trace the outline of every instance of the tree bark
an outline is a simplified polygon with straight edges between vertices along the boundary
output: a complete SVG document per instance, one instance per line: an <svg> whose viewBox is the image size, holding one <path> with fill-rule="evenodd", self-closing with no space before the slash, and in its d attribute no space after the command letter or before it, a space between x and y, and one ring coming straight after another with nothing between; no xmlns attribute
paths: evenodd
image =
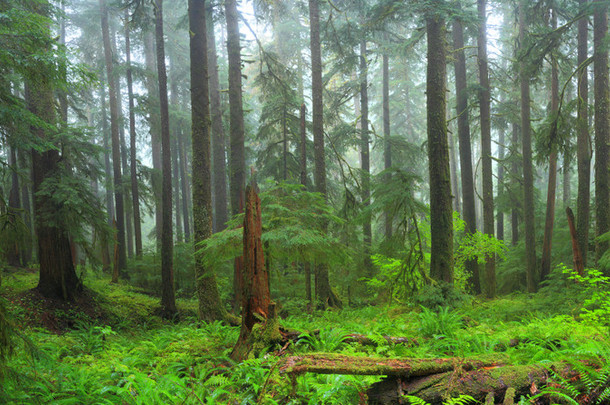
<svg viewBox="0 0 610 405"><path fill-rule="evenodd" d="M172 149L171 157L172 167L174 168L172 178L174 197L175 233L175 242L182 242L184 237L182 229L182 224L181 195L179 161L178 139L181 135L181 131L180 124L177 119L173 119L170 124L171 149ZM175 59L170 51L170 59L170 105L179 106L178 85L175 73Z"/></svg>
<svg viewBox="0 0 610 405"><path fill-rule="evenodd" d="M601 236L610 230L609 206L610 202L609 187L609 159L610 125L609 121L610 115L609 81L608 64L608 52L607 45L604 41L608 31L607 6L601 4L596 7L594 14L594 54L593 58L594 70L595 116L595 197L596 219L596 236ZM598 262L608 248L608 242L596 241L596 257ZM606 275L610 274L610 269L603 269Z"/></svg>
<svg viewBox="0 0 610 405"><path fill-rule="evenodd" d="M144 33L144 52L147 75L146 85L148 97L148 108L151 142L153 171L151 180L153 193L155 200L155 229L156 245L157 251L160 251L162 225L161 176L161 164L161 126L160 117L158 113L159 109L157 71L154 47L154 35L150 32Z"/></svg>
<svg viewBox="0 0 610 405"><path fill-rule="evenodd" d="M141 258L143 253L141 226L141 217L140 213L137 168L136 139L135 108L133 90L133 84L131 60L130 32L129 21L129 11L126 7L125 12L125 38L127 73L126 73L128 90L129 104L130 149L130 171L133 215L134 221L135 253L137 258Z"/></svg>
<svg viewBox="0 0 610 405"><path fill-rule="evenodd" d="M8 219L10 225L7 225L17 231L17 224L16 219L18 211L21 207L19 188L19 178L18 173L16 152L14 146L9 146L9 160L8 165L11 172L11 185L8 202L8 210L9 214ZM9 266L17 267L21 267L21 251L22 247L19 240L24 240L24 238L20 237L11 242L7 249L6 256L7 262ZM14 235L18 235L16 231Z"/></svg>
<svg viewBox="0 0 610 405"><path fill-rule="evenodd" d="M477 3L479 22L478 39L478 57L480 88L479 93L482 156L483 207L484 215L483 214L484 233L490 237L494 237L494 223L493 175L492 168L490 92L487 49L486 20L486 0L478 0ZM495 255L486 256L485 268L486 280L486 292L488 298L494 298L496 289L495 260Z"/></svg>
<svg viewBox="0 0 610 405"><path fill-rule="evenodd" d="M191 229L188 205L188 199L189 191L186 162L186 147L183 140L186 131L181 131L178 137L178 145L177 145L180 158L179 161L180 181L181 187L180 187L182 207L182 214L184 234L184 238L187 243L191 241Z"/></svg>
<svg viewBox="0 0 610 405"><path fill-rule="evenodd" d="M503 198L505 192L504 177L505 141L506 143L505 134L505 128L503 124L498 130L499 131L498 140L499 145L498 148L498 161L499 161L497 170L498 176L498 199ZM498 240L504 241L504 211L498 208L496 216L496 236Z"/></svg>
<svg viewBox="0 0 610 405"><path fill-rule="evenodd" d="M559 88L558 67L556 57L551 53L551 115L553 122L551 126L549 141L551 149L549 160L548 187L547 192L546 212L540 276L541 281L545 279L550 273L551 267L552 240L555 211L557 180L557 141L557 126L559 103ZM557 12L554 8L552 11L552 28L554 31L557 27Z"/></svg>
<svg viewBox="0 0 610 405"><path fill-rule="evenodd" d="M310 28L310 42L312 73L312 129L314 141L314 176L316 191L322 194L327 198L325 157L324 142L322 65L319 19L319 7L318 0L309 0ZM337 307L341 307L341 302L331 289L329 278L329 271L327 266L317 262L315 269L315 288L318 299L323 306ZM321 227L325 230L328 228L325 222Z"/></svg>
<svg viewBox="0 0 610 405"><path fill-rule="evenodd" d="M230 356L237 361L244 360L251 349L249 339L255 324L261 322L262 319L269 319L271 301L269 287L269 275L265 263L265 259L261 239L262 231L260 199L257 194L255 182L246 188L246 203L243 230L243 254L244 262L242 300L242 321L240 335Z"/></svg>
<svg viewBox="0 0 610 405"><path fill-rule="evenodd" d="M118 249L118 259L115 263L117 267L112 272L123 275L126 268L126 248L124 202L122 182L121 163L119 125L119 114L117 96L116 82L114 78L113 62L108 20L108 11L105 0L100 0L102 34L105 59L107 82L108 82L111 124L112 163L113 167L114 189L116 216L116 225ZM115 282L119 280L112 280Z"/></svg>
<svg viewBox="0 0 610 405"><path fill-rule="evenodd" d="M369 144L369 116L368 93L368 82L367 75L368 69L366 39L360 41L360 92L361 114L361 135L360 144L361 166L362 201L365 211L370 204L370 197L371 193L370 184L370 167ZM371 215L365 215L363 226L364 258L364 269L368 276L372 273L372 263L370 257L370 252L372 240Z"/></svg>
<svg viewBox="0 0 610 405"><path fill-rule="evenodd" d="M81 291L82 287L74 269L67 230L61 228L61 224L53 226L47 223L47 219L52 216L59 208L58 203L48 196L36 195L48 178L54 176L59 168L61 157L58 148L47 148L43 152L32 148L32 183L34 199L34 215L36 234L38 242L38 256L40 269L39 282L37 288L43 296L50 298L58 298L71 301ZM52 84L49 79L44 73L44 66L37 66L32 66L25 84L25 99L28 110L43 122L51 126L56 125L55 103ZM31 134L42 142L50 142L55 143L52 136L42 127L30 126ZM34 5L34 11L44 17L49 17L44 5ZM52 44L50 28L46 27L48 38L49 48Z"/></svg>
<svg viewBox="0 0 610 405"><path fill-rule="evenodd" d="M446 78L445 23L439 16L426 16L428 50L427 59L427 118L430 200L431 244L431 252L430 275L433 279L453 284L453 222L450 177L446 118Z"/></svg>
<svg viewBox="0 0 610 405"><path fill-rule="evenodd" d="M163 317L170 319L177 313L175 300L173 264L172 205L172 177L168 99L163 26L163 14L162 10L163 0L155 0L155 35L160 108L161 130L162 170L162 221L161 244L161 272L162 286L161 309Z"/></svg>
<svg viewBox="0 0 610 405"><path fill-rule="evenodd" d="M230 186L231 212L234 216L242 211L241 204L244 200L245 174L245 135L242 96L242 87L239 24L239 17L236 0L225 0L225 12L227 28L227 47L229 70L229 96L230 118ZM241 293L239 280L241 279L240 268L236 260L234 268L234 308L241 302Z"/></svg>
<svg viewBox="0 0 610 405"><path fill-rule="evenodd" d="M389 59L388 55L385 51L382 55L382 98L383 133L384 137L384 170L389 170L392 166L391 139L390 111L389 104ZM392 214L389 210L384 211L385 229L385 236L386 240L391 240L393 230L392 223L393 221ZM388 172L385 177L385 181L389 183L391 180L391 173ZM387 34L385 38L387 41Z"/></svg>
<svg viewBox="0 0 610 405"><path fill-rule="evenodd" d="M525 225L526 272L527 292L535 292L537 289L536 255L534 193L534 185L532 155L532 148L530 114L530 87L529 83L530 77L524 61L520 61L521 112L521 121L523 164L523 188L524 192L523 207L523 214ZM523 46L526 36L527 27L526 24L527 2L522 0L519 5L519 34L520 42Z"/></svg>
<svg viewBox="0 0 610 405"><path fill-rule="evenodd" d="M473 235L476 231L476 221L475 200L472 159L470 129L469 124L468 101L465 56L464 49L463 28L460 20L454 18L453 27L453 38L455 53L455 59L454 66L456 82L456 107L458 130L460 162L460 170L462 190L463 218L465 222L465 233ZM481 290L478 264L476 260L470 260L465 262L465 268L468 275L468 283L475 294L480 294Z"/></svg>
<svg viewBox="0 0 610 405"><path fill-rule="evenodd" d="M587 59L588 51L588 29L589 19L583 16L578 22L578 57L577 62L580 69L578 76L577 133L577 148L578 182L577 209L577 235L579 248L582 255L583 264L586 268L587 262L590 221L590 193L591 149L588 118L588 69L584 64ZM587 5L588 0L579 0L581 10L584 10Z"/></svg>
<svg viewBox="0 0 610 405"><path fill-rule="evenodd" d="M213 8L211 2L207 2L207 34L208 56L208 65L211 119L212 139L212 152L213 160L212 165L213 181L215 193L213 227L214 232L225 230L228 217L226 170L225 135L223 127L218 66L213 18Z"/></svg>
<svg viewBox="0 0 610 405"><path fill-rule="evenodd" d="M189 14L191 69L192 143L192 188L194 235L193 242L195 246L212 235L211 166L210 151L209 99L207 49L206 38L206 11L205 0L189 0ZM214 272L205 266L201 254L195 254L195 260L199 306L199 318L205 321L223 320L227 318L227 313L221 301Z"/></svg>
<svg viewBox="0 0 610 405"><path fill-rule="evenodd" d="M513 154L511 168L511 200L512 204L511 215L511 243L514 247L518 243L519 237L519 221L521 201L518 197L521 186L520 187L519 177L521 179L519 161L518 157L519 151L519 126L515 121L512 125L511 148L512 149L511 153Z"/></svg>
<svg viewBox="0 0 610 405"><path fill-rule="evenodd" d="M572 243L573 259L574 269L579 275L584 276L584 264L581 252L578 243L577 237L577 233L575 225L574 215L570 207L566 207L566 211L570 233Z"/></svg>
<svg viewBox="0 0 610 405"><path fill-rule="evenodd" d="M304 190L307 190L307 148L306 141L307 143L306 122L306 104L301 104L300 111L300 181L304 188ZM312 308L313 304L311 290L311 266L309 262L305 262L304 265L305 281L306 299L307 299L309 308Z"/></svg>

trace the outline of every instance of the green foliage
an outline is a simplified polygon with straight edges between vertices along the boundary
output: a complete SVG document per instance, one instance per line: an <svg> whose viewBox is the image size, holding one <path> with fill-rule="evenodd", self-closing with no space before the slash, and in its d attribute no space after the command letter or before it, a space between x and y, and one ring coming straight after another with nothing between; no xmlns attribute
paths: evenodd
<svg viewBox="0 0 610 405"><path fill-rule="evenodd" d="M444 405L464 405L472 403L477 403L477 401L472 397L468 395L460 395L460 396L448 400L443 402ZM407 395L403 395L403 398L407 400L410 404L415 405L431 405L423 400L415 396Z"/></svg>
<svg viewBox="0 0 610 405"><path fill-rule="evenodd" d="M587 297L583 304L582 312L580 316L585 322L608 329L610 326L610 277L604 275L601 271L593 269L586 269L585 274L581 276L576 272L563 266L563 273L568 274L568 278L582 284L586 292Z"/></svg>
<svg viewBox="0 0 610 405"><path fill-rule="evenodd" d="M348 249L335 238L323 231L318 225L329 222L340 223L340 219L332 214L332 211L321 194L305 191L302 185L286 183L271 184L269 189L260 193L263 231L261 238L267 249L266 254L274 259L289 263L295 260L344 265L349 262ZM198 254L202 254L207 266L215 268L243 253L243 230L239 227L243 221L243 213L234 217L228 224L228 228L213 235L201 243Z"/></svg>
<svg viewBox="0 0 610 405"><path fill-rule="evenodd" d="M345 332L338 328L323 328L318 331L318 333L302 333L299 337L298 345L309 347L310 350L318 352L333 352L339 350L348 336Z"/></svg>
<svg viewBox="0 0 610 405"><path fill-rule="evenodd" d="M449 307L440 308L438 312L435 312L427 308L422 306L419 316L419 330L422 336L431 338L450 337L454 337L457 331L463 326L462 315L455 311L451 311Z"/></svg>
<svg viewBox="0 0 610 405"><path fill-rule="evenodd" d="M476 260L480 264L484 264L489 257L497 256L501 259L505 259L505 253L507 249L504 241L498 239L491 235L485 234L477 230L474 234L465 233L465 222L460 218L458 213L454 211L454 232L456 236L456 245L454 257L455 261L454 272L455 284L456 288L465 290L468 276L465 271L465 263L470 260Z"/></svg>
<svg viewBox="0 0 610 405"><path fill-rule="evenodd" d="M438 309L442 307L456 307L469 301L469 297L467 294L448 283L444 282L434 282L424 285L412 298L412 302L417 305L432 309Z"/></svg>

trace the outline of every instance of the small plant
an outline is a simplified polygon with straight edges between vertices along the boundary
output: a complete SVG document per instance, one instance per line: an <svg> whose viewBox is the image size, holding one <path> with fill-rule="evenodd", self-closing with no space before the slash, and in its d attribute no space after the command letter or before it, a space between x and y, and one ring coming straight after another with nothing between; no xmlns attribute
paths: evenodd
<svg viewBox="0 0 610 405"><path fill-rule="evenodd" d="M347 338L347 335L341 329L331 328L325 328L320 330L318 334L310 333L305 333L301 334L298 344L308 346L312 351L329 352L338 350Z"/></svg>
<svg viewBox="0 0 610 405"><path fill-rule="evenodd" d="M582 284L587 294L588 298L584 301L581 315L581 319L586 322L594 325L601 326L606 328L610 327L610 277L604 276L601 271L593 269L586 269L585 274L581 276L575 271L564 266L562 271L568 275L568 278Z"/></svg>
<svg viewBox="0 0 610 405"><path fill-rule="evenodd" d="M442 403L445 405L462 405L479 402L472 397L468 395L460 395L460 396L448 400ZM405 395L402 397L407 400L410 404L415 405L430 405L429 403L422 399L415 396Z"/></svg>
<svg viewBox="0 0 610 405"><path fill-rule="evenodd" d="M419 330L424 337L432 337L436 338L441 337L454 337L456 333L462 326L462 317L458 312L453 312L447 307L443 307L437 313L427 308L422 306L421 309L422 311L419 315L419 321L420 325Z"/></svg>

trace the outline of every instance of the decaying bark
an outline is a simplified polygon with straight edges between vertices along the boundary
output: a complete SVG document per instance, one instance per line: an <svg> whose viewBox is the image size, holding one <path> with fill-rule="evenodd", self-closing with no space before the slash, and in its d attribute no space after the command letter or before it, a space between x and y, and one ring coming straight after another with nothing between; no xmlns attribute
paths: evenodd
<svg viewBox="0 0 610 405"><path fill-rule="evenodd" d="M285 358L279 369L281 373L298 374L309 372L323 374L370 375L381 375L403 377L419 377L448 372L458 369L468 371L483 367L494 367L498 364L498 360L504 360L504 357L497 355L487 358L464 359L452 358L420 359L405 358L401 359L366 357L360 357L329 353L318 353L299 356L293 356Z"/></svg>
<svg viewBox="0 0 610 405"><path fill-rule="evenodd" d="M240 335L231 355L234 360L239 361L246 359L252 354L275 341L282 341L279 329L279 322L275 313L275 306L270 299L268 276L261 239L262 230L261 215L261 202L256 190L256 184L251 184L246 189L246 201L243 238L244 257L244 264L241 283L243 288L242 293L242 322Z"/></svg>
<svg viewBox="0 0 610 405"><path fill-rule="evenodd" d="M521 395L527 395L538 392L538 388L546 383L548 376L548 371L544 367L535 365L531 366L498 366L484 367L468 370L461 368L437 374L431 374L416 378L410 379L403 377L392 376L372 385L367 392L369 404L396 404L409 403L403 399L404 394L415 396L431 404L441 404L448 399L455 398L461 395L469 395L482 404L488 396L491 403L512 403L511 399L518 400Z"/></svg>

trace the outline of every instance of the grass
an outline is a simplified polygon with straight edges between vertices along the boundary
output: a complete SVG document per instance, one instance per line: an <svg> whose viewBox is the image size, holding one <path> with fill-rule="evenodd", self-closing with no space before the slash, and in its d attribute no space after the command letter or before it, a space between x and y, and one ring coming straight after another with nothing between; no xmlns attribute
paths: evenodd
<svg viewBox="0 0 610 405"><path fill-rule="evenodd" d="M105 276L90 275L86 280L90 308L84 313L75 308L47 305L28 292L37 282L36 272L18 272L3 276L2 295L6 298L13 321L38 348L30 354L22 343L15 356L4 366L4 380L0 387L0 403L65 404L152 404L156 403L213 404L243 404L266 403L299 404L339 404L358 403L369 385L380 378L373 377L305 374L296 378L295 385L277 370L277 357L271 354L239 364L231 362L228 356L239 334L239 329L219 322L201 323L196 318L197 301L179 299L180 323L163 322L156 314L160 300L126 284L111 284ZM435 358L452 356L463 357L497 353L509 358L511 363L524 365L576 357L596 359L608 357L610 346L605 329L581 322L578 306L552 305L545 295L515 294L490 301L472 302L453 310L445 308L436 313L417 307L369 307L295 315L282 320L283 326L305 332L294 349L298 352L327 351L366 356ZM378 344L368 346L344 342L347 333L359 333L371 337ZM393 345L382 339L383 335L411 337L418 341L418 345ZM50 318L57 320L55 329L48 327ZM320 334L306 333L315 329L320 330Z"/></svg>

